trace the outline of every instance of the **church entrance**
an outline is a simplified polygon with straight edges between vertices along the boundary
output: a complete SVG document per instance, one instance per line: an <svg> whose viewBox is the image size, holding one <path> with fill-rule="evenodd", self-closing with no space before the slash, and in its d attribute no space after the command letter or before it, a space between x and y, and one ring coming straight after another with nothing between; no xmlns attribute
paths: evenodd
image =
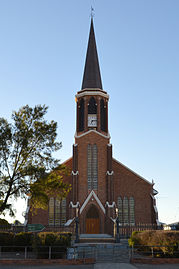
<svg viewBox="0 0 179 269"><path fill-rule="evenodd" d="M97 209L96 206L92 205L88 211L86 215L86 233L89 234L99 234L100 230L100 225L99 214Z"/></svg>

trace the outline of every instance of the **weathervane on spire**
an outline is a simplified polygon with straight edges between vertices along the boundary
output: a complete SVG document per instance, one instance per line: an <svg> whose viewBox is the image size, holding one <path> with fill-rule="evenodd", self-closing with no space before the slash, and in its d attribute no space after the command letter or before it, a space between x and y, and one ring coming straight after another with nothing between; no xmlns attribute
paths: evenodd
<svg viewBox="0 0 179 269"><path fill-rule="evenodd" d="M91 18L95 17L94 16L94 9L91 5Z"/></svg>

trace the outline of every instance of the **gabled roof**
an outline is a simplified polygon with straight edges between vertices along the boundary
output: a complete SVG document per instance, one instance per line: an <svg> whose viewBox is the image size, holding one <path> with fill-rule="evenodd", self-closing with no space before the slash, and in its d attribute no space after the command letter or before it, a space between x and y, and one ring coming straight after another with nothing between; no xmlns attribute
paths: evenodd
<svg viewBox="0 0 179 269"><path fill-rule="evenodd" d="M83 78L82 85L82 90L88 88L97 88L102 89L102 83L101 79L100 70L98 59L97 49L96 45L94 29L93 22L93 18L91 18L91 24L87 50L86 59L85 65Z"/></svg>
<svg viewBox="0 0 179 269"><path fill-rule="evenodd" d="M113 161L114 161L122 166L126 169L131 172L138 177L143 180L147 183L151 185L155 185L154 184L150 182L135 172L120 162L114 158L113 157Z"/></svg>

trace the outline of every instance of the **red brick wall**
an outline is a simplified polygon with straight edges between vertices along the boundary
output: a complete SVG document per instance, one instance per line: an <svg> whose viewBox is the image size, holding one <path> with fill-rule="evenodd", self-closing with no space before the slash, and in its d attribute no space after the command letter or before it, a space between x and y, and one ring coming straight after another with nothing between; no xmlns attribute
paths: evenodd
<svg viewBox="0 0 179 269"><path fill-rule="evenodd" d="M97 193L98 197L102 203L104 205L105 205L106 199L106 182L107 160L107 144L109 143L109 139L102 136L94 132L90 132L83 136L75 139L75 143L78 144L78 159L79 181L78 190L79 196L78 198L81 206L87 197L89 193L88 191L87 180L87 148L88 144L96 144L98 149L98 189Z"/></svg>
<svg viewBox="0 0 179 269"><path fill-rule="evenodd" d="M114 197L116 204L118 196L120 196L124 199L124 196L128 197L133 197L135 201L135 218L136 224L140 223L144 224L147 223L147 224L151 223L152 218L151 201L152 185L141 178L133 172L129 170L129 169L113 159L114 183Z"/></svg>

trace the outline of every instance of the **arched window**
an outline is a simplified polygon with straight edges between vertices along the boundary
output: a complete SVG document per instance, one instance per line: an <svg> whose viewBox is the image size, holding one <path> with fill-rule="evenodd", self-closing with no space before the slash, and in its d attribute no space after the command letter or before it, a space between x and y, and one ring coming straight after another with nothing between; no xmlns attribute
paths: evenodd
<svg viewBox="0 0 179 269"><path fill-rule="evenodd" d="M88 114L97 114L97 105L94 97L91 97L89 102L88 109Z"/></svg>
<svg viewBox="0 0 179 269"><path fill-rule="evenodd" d="M130 197L129 201L129 205L130 219L130 223L131 225L135 225L135 207L134 198L132 197Z"/></svg>
<svg viewBox="0 0 179 269"><path fill-rule="evenodd" d="M87 155L87 172L88 186L88 190L93 190L91 189L97 190L98 186L98 157L97 146L95 143L94 145L88 144Z"/></svg>
<svg viewBox="0 0 179 269"><path fill-rule="evenodd" d="M49 225L58 226L64 225L66 222L66 200L65 198L61 200L57 199L58 198L51 197L49 200Z"/></svg>
<svg viewBox="0 0 179 269"><path fill-rule="evenodd" d="M78 122L79 126L79 131L83 131L84 129L84 101L83 97L80 101L79 106L79 124Z"/></svg>
<svg viewBox="0 0 179 269"><path fill-rule="evenodd" d="M122 223L123 221L122 215L123 216L122 212L123 214L122 209L122 199L119 195L117 202L118 212L119 222Z"/></svg>
<svg viewBox="0 0 179 269"><path fill-rule="evenodd" d="M124 225L130 224L129 223L129 221L128 212L129 214L128 209L128 198L126 197L124 197L123 202L123 221Z"/></svg>
<svg viewBox="0 0 179 269"><path fill-rule="evenodd" d="M101 130L106 131L107 131L107 113L106 115L107 111L106 106L105 107L104 101L102 98L100 101L100 118Z"/></svg>

